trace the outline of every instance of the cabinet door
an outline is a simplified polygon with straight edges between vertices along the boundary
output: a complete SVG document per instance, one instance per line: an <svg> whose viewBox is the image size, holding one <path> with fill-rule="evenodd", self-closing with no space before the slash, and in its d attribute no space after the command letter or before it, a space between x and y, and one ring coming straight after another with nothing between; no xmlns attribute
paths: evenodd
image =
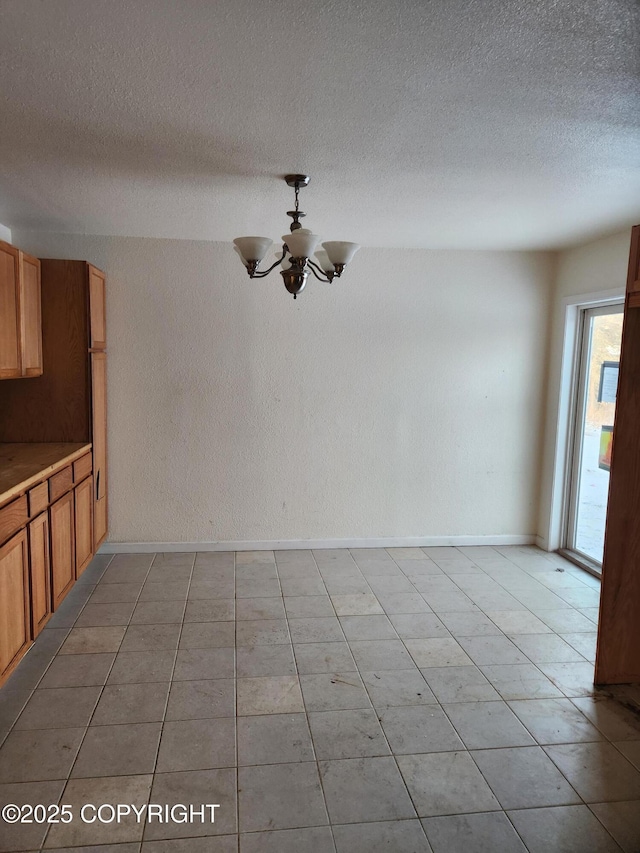
<svg viewBox="0 0 640 853"><path fill-rule="evenodd" d="M0 379L17 378L22 375L21 358L19 278L19 251L7 243L0 243Z"/></svg>
<svg viewBox="0 0 640 853"><path fill-rule="evenodd" d="M75 581L75 549L74 494L71 490L50 507L51 568L52 586L52 597L53 611L57 608Z"/></svg>
<svg viewBox="0 0 640 853"><path fill-rule="evenodd" d="M31 642L29 603L27 532L23 529L0 549L0 684L14 667Z"/></svg>
<svg viewBox="0 0 640 853"><path fill-rule="evenodd" d="M105 275L100 270L88 264L89 284L90 335L90 348L100 350L106 348L106 306Z"/></svg>
<svg viewBox="0 0 640 853"><path fill-rule="evenodd" d="M76 561L76 579L88 565L93 555L93 526L92 522L93 512L93 477L88 477L75 488L75 539Z"/></svg>
<svg viewBox="0 0 640 853"><path fill-rule="evenodd" d="M29 554L31 593L31 617L32 635L34 639L39 634L51 615L49 529L48 512L44 511L29 524Z"/></svg>
<svg viewBox="0 0 640 853"><path fill-rule="evenodd" d="M91 353L92 373L92 432L93 454L94 488L94 553L106 535L107 531L107 490L106 425L106 353Z"/></svg>
<svg viewBox="0 0 640 853"><path fill-rule="evenodd" d="M42 375L43 370L42 355L41 302L41 286L40 261L20 251L20 304L21 346L22 350L21 363L22 375L28 377Z"/></svg>

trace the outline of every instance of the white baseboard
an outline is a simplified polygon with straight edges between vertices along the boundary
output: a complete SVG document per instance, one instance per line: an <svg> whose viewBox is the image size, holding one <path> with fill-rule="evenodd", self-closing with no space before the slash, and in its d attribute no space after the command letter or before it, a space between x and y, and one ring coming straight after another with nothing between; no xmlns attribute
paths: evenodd
<svg viewBox="0 0 640 853"><path fill-rule="evenodd" d="M511 535L468 535L337 539L289 540L226 541L208 542L119 542L107 541L99 548L99 553L106 554L131 553L227 551L265 550L375 548L452 546L450 547L524 545L537 544L537 537L533 534Z"/></svg>

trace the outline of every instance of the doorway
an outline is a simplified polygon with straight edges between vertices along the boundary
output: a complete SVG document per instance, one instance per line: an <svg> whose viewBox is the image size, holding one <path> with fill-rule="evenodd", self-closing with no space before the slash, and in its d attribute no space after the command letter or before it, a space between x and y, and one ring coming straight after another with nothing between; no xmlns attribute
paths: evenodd
<svg viewBox="0 0 640 853"><path fill-rule="evenodd" d="M567 497L563 552L569 557L595 574L601 574L609 484L610 455L613 432L622 331L624 302L580 309L579 330L574 369L574 405L566 493Z"/></svg>

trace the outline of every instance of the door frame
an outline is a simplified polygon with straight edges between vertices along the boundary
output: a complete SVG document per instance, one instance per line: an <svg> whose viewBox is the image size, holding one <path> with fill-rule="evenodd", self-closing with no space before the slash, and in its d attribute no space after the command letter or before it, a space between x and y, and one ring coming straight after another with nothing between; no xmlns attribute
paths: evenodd
<svg viewBox="0 0 640 853"><path fill-rule="evenodd" d="M553 462L551 473L548 519L548 527L538 541L544 549L550 551L560 550L564 544L565 520L568 512L566 483L573 431L573 422L577 389L576 367L580 341L580 318L583 309L620 303L624 305L625 292L623 288L615 288L590 293L567 296L562 299L562 343L559 368L555 376L559 376L554 429Z"/></svg>

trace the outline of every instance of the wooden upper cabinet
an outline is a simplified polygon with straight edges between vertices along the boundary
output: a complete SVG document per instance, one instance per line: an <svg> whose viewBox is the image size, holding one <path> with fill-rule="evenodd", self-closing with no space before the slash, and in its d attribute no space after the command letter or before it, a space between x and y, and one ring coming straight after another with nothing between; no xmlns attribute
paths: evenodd
<svg viewBox="0 0 640 853"><path fill-rule="evenodd" d="M0 242L0 379L7 379L39 376L43 373L41 306L41 277L39 260L28 255L7 243Z"/></svg>
<svg viewBox="0 0 640 853"><path fill-rule="evenodd" d="M11 245L4 243L0 243L0 379L18 378L22 375L21 356L20 310L19 283L19 251Z"/></svg>
<svg viewBox="0 0 640 853"><path fill-rule="evenodd" d="M20 307L22 362L22 375L28 377L41 375L43 371L42 346L41 299L41 280L40 261L20 251Z"/></svg>
<svg viewBox="0 0 640 853"><path fill-rule="evenodd" d="M99 350L106 349L106 302L105 275L101 271L89 264L88 266L89 284L90 341L90 348Z"/></svg>
<svg viewBox="0 0 640 853"><path fill-rule="evenodd" d="M0 549L0 681L11 672L31 643L29 580L28 569L27 534L24 528Z"/></svg>

